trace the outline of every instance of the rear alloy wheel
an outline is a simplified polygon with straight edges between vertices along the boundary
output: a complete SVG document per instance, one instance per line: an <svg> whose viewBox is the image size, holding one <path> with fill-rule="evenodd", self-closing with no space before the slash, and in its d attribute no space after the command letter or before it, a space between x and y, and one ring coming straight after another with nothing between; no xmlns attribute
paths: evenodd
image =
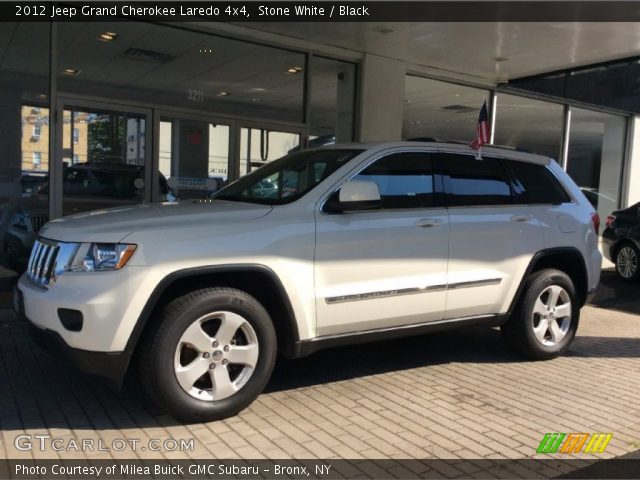
<svg viewBox="0 0 640 480"><path fill-rule="evenodd" d="M575 289L572 281L564 272L553 269L546 269L533 273L526 282L525 287L510 319L502 328L504 336L514 349L528 358L541 360L555 358L567 349L575 336L578 327L580 310L575 295Z"/></svg>
<svg viewBox="0 0 640 480"><path fill-rule="evenodd" d="M150 331L145 334L139 358L139 373L141 382L149 398L176 418L186 422L203 422L225 418L234 415L249 405L263 390L271 376L276 356L276 335L271 319L266 311L255 298L239 290L228 288L205 288L180 296L165 306L158 321Z"/></svg>
<svg viewBox="0 0 640 480"><path fill-rule="evenodd" d="M629 243L625 243L617 252L615 260L616 271L621 278L626 281L637 281L640 277L640 251L633 245Z"/></svg>

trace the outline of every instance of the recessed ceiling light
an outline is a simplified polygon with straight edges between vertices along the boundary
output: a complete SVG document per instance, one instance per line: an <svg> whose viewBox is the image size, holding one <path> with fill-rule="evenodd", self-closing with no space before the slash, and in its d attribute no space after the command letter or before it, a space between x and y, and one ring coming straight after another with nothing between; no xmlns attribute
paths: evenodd
<svg viewBox="0 0 640 480"><path fill-rule="evenodd" d="M287 69L287 73L292 74L297 74L303 71L303 67L297 66L292 66Z"/></svg>
<svg viewBox="0 0 640 480"><path fill-rule="evenodd" d="M226 91L219 91L217 94L217 96L221 96L222 97L231 95L231 93Z"/></svg>
<svg viewBox="0 0 640 480"><path fill-rule="evenodd" d="M75 76L79 75L81 71L76 69L69 68L65 68L63 71L64 74L70 76Z"/></svg>
<svg viewBox="0 0 640 480"><path fill-rule="evenodd" d="M266 91L266 89L261 87L255 87L250 89L251 92L262 92Z"/></svg>
<svg viewBox="0 0 640 480"><path fill-rule="evenodd" d="M102 32L104 33L100 33L97 37L97 40L105 42L110 42L115 40L118 36L118 34L114 32Z"/></svg>
<svg viewBox="0 0 640 480"><path fill-rule="evenodd" d="M389 27L383 25L379 25L371 29L371 31L378 32L376 33L386 34L394 32L395 30Z"/></svg>

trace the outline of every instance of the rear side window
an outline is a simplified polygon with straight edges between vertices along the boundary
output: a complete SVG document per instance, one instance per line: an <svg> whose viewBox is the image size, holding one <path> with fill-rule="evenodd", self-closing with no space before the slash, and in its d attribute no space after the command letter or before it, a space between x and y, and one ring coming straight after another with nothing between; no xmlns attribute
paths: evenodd
<svg viewBox="0 0 640 480"><path fill-rule="evenodd" d="M558 204L570 202L570 198L559 182L555 177L545 166L523 162L509 160L507 162L515 177L515 188L517 193L525 198L528 204Z"/></svg>
<svg viewBox="0 0 640 480"><path fill-rule="evenodd" d="M385 209L401 209L431 207L434 203L433 195L434 187L434 180L429 153L396 153L382 158L367 167L354 178L360 180L374 181L378 186L381 198L381 207Z"/></svg>
<svg viewBox="0 0 640 480"><path fill-rule="evenodd" d="M485 206L511 204L511 189L508 177L499 160L495 158L485 157L479 161L472 155L446 154L438 154L438 158L443 171L447 173L446 182L450 206Z"/></svg>

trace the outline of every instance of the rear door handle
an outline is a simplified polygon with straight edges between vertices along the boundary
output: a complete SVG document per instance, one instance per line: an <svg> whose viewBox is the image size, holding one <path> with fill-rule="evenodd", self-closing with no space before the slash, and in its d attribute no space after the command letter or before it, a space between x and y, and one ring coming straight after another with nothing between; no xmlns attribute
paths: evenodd
<svg viewBox="0 0 640 480"><path fill-rule="evenodd" d="M415 224L416 226L424 228L427 228L439 226L441 222L439 219L429 218L424 218L426 219L421 219L416 221Z"/></svg>
<svg viewBox="0 0 640 480"><path fill-rule="evenodd" d="M511 217L511 220L515 222L527 222L531 220L532 220L533 217L530 215L515 215Z"/></svg>

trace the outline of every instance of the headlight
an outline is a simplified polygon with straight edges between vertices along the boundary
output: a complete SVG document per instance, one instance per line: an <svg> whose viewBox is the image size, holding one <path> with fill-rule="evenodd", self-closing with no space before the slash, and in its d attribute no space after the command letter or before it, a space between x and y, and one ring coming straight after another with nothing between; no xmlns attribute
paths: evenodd
<svg viewBox="0 0 640 480"><path fill-rule="evenodd" d="M132 244L82 243L79 247L69 268L70 271L110 271L122 269L128 262L133 255L137 246Z"/></svg>

